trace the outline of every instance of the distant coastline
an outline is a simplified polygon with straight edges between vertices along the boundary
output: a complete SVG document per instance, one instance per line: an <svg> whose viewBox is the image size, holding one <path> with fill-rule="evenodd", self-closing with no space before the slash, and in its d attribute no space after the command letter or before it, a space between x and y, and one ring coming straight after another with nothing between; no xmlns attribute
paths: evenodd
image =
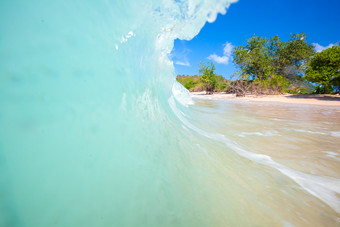
<svg viewBox="0 0 340 227"><path fill-rule="evenodd" d="M198 98L219 99L223 99L227 100L230 99L245 100L255 102L265 102L293 104L315 105L340 107L340 94L333 95L329 94L318 94L296 95L291 94L273 95L257 95L259 96L251 95L247 95L242 97L238 97L234 94L227 94L224 92L219 92L211 94L207 94L204 90L203 92L190 92L193 96Z"/></svg>

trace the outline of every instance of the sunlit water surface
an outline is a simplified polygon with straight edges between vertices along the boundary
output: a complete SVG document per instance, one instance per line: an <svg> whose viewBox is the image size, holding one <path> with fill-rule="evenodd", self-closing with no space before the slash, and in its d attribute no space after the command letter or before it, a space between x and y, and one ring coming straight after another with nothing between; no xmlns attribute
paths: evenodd
<svg viewBox="0 0 340 227"><path fill-rule="evenodd" d="M169 55L176 39L192 39L208 21L214 21L218 13L225 13L227 6L235 0L142 0L82 1L74 0L46 1L2 0L0 4L0 226L181 226L339 226L340 205L339 200L339 146L340 134L339 109L244 103L243 102L198 100L194 104L184 88L175 83L176 73Z"/></svg>
<svg viewBox="0 0 340 227"><path fill-rule="evenodd" d="M340 224L339 205L340 153L340 108L311 105L283 104L264 102L255 102L233 99L226 100L206 98L196 96L194 105L190 106L190 114L185 116L193 124L188 126L192 131L197 132L204 137L210 137L214 141L204 142L204 139L197 143L197 151L203 153L202 159L206 159L210 168L215 174L211 175L219 185L225 185L224 190L228 191L226 205L236 200L235 209L247 213L247 219L252 223L271 224L288 226L292 225L299 226L336 226ZM273 160L270 162L252 157L251 153L241 154L244 150L252 153L265 155Z"/></svg>

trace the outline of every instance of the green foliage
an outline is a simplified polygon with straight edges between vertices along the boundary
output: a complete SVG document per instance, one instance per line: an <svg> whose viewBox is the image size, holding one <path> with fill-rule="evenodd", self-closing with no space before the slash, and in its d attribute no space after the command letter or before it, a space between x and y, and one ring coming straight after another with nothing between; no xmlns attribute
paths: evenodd
<svg viewBox="0 0 340 227"><path fill-rule="evenodd" d="M217 83L215 89L217 91L225 91L229 85L230 82L223 77L224 76L219 75L215 75L216 77Z"/></svg>
<svg viewBox="0 0 340 227"><path fill-rule="evenodd" d="M268 78L268 79L263 81L264 85L264 87L277 91L281 91L287 87L290 83L287 79L280 75L274 75Z"/></svg>
<svg viewBox="0 0 340 227"><path fill-rule="evenodd" d="M195 87L199 82L199 78L190 77L178 76L177 79L177 81L181 83L185 88L189 90Z"/></svg>
<svg viewBox="0 0 340 227"><path fill-rule="evenodd" d="M270 63L270 59L268 51L268 40L257 36L253 36L252 38L248 40L246 46L239 46L235 47L233 54L233 60L235 64L239 66L240 70L240 74L242 79L257 79L261 80L265 79L270 75L271 75L274 69Z"/></svg>
<svg viewBox="0 0 340 227"><path fill-rule="evenodd" d="M207 93L211 93L214 92L215 89L217 84L217 79L215 74L214 73L215 68L213 63L203 64L205 63L201 62L199 72L201 76L200 79L201 81L204 85Z"/></svg>
<svg viewBox="0 0 340 227"><path fill-rule="evenodd" d="M177 76L177 81L182 84L185 88L191 91L202 91L204 90L204 86L200 80L200 77L198 76L186 76L182 75L184 76Z"/></svg>
<svg viewBox="0 0 340 227"><path fill-rule="evenodd" d="M190 91L195 92L205 91L205 87L203 83L201 82L200 78L201 77L196 75L194 76L177 76L177 81L183 85L184 87ZM217 91L225 91L228 89L230 82L223 77L219 75L215 75L216 77L217 82L216 86L214 90Z"/></svg>
<svg viewBox="0 0 340 227"><path fill-rule="evenodd" d="M298 76L305 70L306 65L315 52L313 46L307 43L306 35L302 33L303 34L297 34L291 35L291 39L288 41L279 43L279 47L277 51L276 57L274 59L274 65L277 69L277 74L283 75L288 79L294 80L298 80L302 77Z"/></svg>
<svg viewBox="0 0 340 227"><path fill-rule="evenodd" d="M233 52L233 61L240 68L239 75L241 79L253 81L259 86L270 89L275 89L279 91L284 91L291 81L301 80L301 74L310 58L314 54L314 50L313 46L307 43L305 34L297 34L291 35L291 39L286 42L281 41L278 36L271 37L270 39L264 38L257 36L253 36L248 40L246 46L236 46Z"/></svg>
<svg viewBox="0 0 340 227"><path fill-rule="evenodd" d="M296 81L289 81L289 85L285 88L282 90L286 93L297 94L313 94L315 90L315 87L310 83L306 81L298 80Z"/></svg>
<svg viewBox="0 0 340 227"><path fill-rule="evenodd" d="M190 81L186 83L185 82L184 87L189 90L193 88L194 86L194 85L193 81Z"/></svg>
<svg viewBox="0 0 340 227"><path fill-rule="evenodd" d="M339 92L340 80L340 46L334 46L331 48L329 48L318 53L313 57L307 67L306 73L304 78L311 82L321 84L316 87L316 93L332 93L335 91Z"/></svg>
<svg viewBox="0 0 340 227"><path fill-rule="evenodd" d="M325 88L325 86L321 85L316 85L315 88L315 94L326 94L327 92Z"/></svg>

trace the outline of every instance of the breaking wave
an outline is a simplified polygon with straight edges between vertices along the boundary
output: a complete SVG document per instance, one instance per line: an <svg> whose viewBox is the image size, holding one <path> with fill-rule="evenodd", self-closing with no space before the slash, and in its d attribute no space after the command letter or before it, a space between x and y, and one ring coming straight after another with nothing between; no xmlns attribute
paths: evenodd
<svg viewBox="0 0 340 227"><path fill-rule="evenodd" d="M169 55L176 39L189 40L197 35L206 22L214 22L218 13L224 14L231 3L237 0L215 0L79 1L1 1L0 6L0 176L0 226L219 226L255 223L257 212L252 211L261 208L264 213L269 212L251 195L242 195L239 190L247 191L238 176L226 166L224 175L218 170L222 165L208 153L206 146L199 143L209 144L217 141L226 145L225 151L235 163L247 165L243 158L277 170L290 178L307 191L327 204L339 213L339 180L312 176L298 172L273 161L269 156L251 153L222 135L209 133L194 125L186 114L193 103L191 96L183 87L175 82L175 71ZM279 214L268 219L287 223ZM204 159L199 155L198 150L204 151ZM242 214L248 215L248 219L241 219ZM212 160L214 164L207 163L207 158ZM217 163L216 170L210 169Z"/></svg>

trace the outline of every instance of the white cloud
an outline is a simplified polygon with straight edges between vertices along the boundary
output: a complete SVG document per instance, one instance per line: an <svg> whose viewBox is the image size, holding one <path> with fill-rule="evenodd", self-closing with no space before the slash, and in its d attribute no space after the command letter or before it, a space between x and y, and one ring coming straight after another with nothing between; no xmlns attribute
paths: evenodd
<svg viewBox="0 0 340 227"><path fill-rule="evenodd" d="M218 56L215 54L213 54L207 57L209 58L207 59L212 60L219 64L223 64L228 65L229 61L229 57L227 56Z"/></svg>
<svg viewBox="0 0 340 227"><path fill-rule="evenodd" d="M180 61L176 61L175 64L185 66L190 66L190 65L189 61L182 61L184 62Z"/></svg>
<svg viewBox="0 0 340 227"><path fill-rule="evenodd" d="M213 54L209 56L208 57L209 60L212 60L219 64L223 64L228 65L230 61L232 52L234 47L230 42L226 42L224 45L223 52L223 56L219 56L215 54Z"/></svg>
<svg viewBox="0 0 340 227"><path fill-rule="evenodd" d="M223 52L225 56L231 56L234 46L229 42L226 42L224 46Z"/></svg>
<svg viewBox="0 0 340 227"><path fill-rule="evenodd" d="M314 46L316 52L320 52L326 49L330 48L334 46L334 44L329 44L329 45L325 47L320 45L321 44L315 43L311 44Z"/></svg>
<svg viewBox="0 0 340 227"><path fill-rule="evenodd" d="M179 65L184 66L190 66L190 61L189 63L188 54L192 51L188 48L184 46L186 45L182 44L182 47L180 51L173 49L172 53L168 56L175 62L173 63Z"/></svg>

